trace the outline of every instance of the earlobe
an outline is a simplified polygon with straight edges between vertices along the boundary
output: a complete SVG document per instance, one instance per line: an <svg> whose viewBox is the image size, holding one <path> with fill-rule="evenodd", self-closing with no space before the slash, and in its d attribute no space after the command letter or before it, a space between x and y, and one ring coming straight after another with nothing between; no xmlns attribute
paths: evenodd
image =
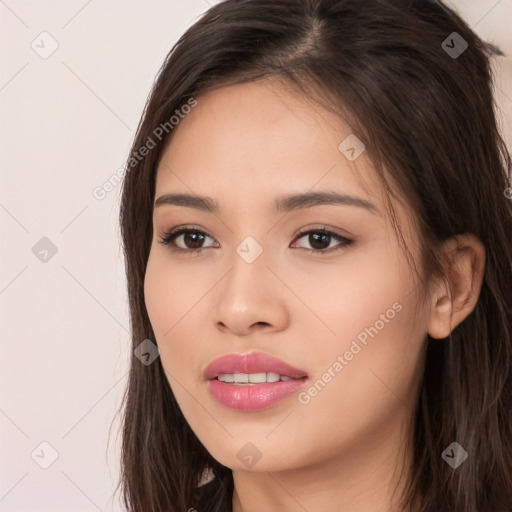
<svg viewBox="0 0 512 512"><path fill-rule="evenodd" d="M433 338L440 339L445 338L474 310L480 294L485 266L485 249L482 243L474 234L463 234L449 239L443 243L443 250L442 259L445 278L440 280L433 288L431 295L431 306L428 327L428 334Z"/></svg>
<svg viewBox="0 0 512 512"><path fill-rule="evenodd" d="M453 311L452 306L452 302L449 291L445 294L440 296L436 295L431 306L431 310L428 327L428 333L432 338L439 339L446 338L451 333L451 323Z"/></svg>

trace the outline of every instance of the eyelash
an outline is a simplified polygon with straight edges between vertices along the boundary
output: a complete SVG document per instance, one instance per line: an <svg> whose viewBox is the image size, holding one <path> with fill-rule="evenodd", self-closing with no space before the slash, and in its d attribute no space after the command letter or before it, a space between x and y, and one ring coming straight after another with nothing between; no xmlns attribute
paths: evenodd
<svg viewBox="0 0 512 512"><path fill-rule="evenodd" d="M171 244L175 239L182 234L191 233L198 233L213 238L204 231L188 227L184 227L165 232L159 241L159 243L169 246L170 250L175 253L184 253L190 255L199 255L203 250L209 248L189 249L184 249ZM331 231L324 227L321 228L304 230L299 232L296 236L295 240L298 240L308 234L315 233L320 233L324 235L328 235L339 242L343 244L335 248L321 250L313 249L303 249L312 254L320 254L322 255L344 249L352 245L356 241L340 235Z"/></svg>

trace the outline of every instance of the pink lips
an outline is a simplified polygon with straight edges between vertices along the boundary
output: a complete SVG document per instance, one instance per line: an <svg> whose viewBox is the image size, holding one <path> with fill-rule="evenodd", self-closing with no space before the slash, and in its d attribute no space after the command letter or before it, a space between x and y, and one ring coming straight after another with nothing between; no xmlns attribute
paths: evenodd
<svg viewBox="0 0 512 512"><path fill-rule="evenodd" d="M261 353L250 353L246 354L228 354L216 359L208 365L204 372L204 376L210 392L215 399L223 405L232 409L244 411L255 411L267 408L281 400L299 391L304 385L307 378L307 373L271 356ZM238 385L222 382L216 379L219 374L250 373L270 373L276 373L282 376L290 377L295 380Z"/></svg>

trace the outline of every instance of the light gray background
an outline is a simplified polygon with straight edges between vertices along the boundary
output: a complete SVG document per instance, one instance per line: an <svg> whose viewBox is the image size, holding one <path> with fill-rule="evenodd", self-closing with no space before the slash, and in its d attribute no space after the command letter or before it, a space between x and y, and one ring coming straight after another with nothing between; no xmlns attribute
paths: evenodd
<svg viewBox="0 0 512 512"><path fill-rule="evenodd" d="M169 1L0 1L0 170L0 233L1 255L0 280L1 359L0 364L0 511L116 511L122 508L111 496L118 477L119 421L114 422L109 448L106 439L126 383L129 353L129 326L123 262L118 229L119 186L98 201L91 193L123 165L155 74L175 41L209 5L205 0ZM496 60L497 94L506 141L512 147L512 36L512 0L451 1L481 36L500 45L509 56ZM43 262L31 250L45 236L57 247L57 253ZM40 53L50 49L52 41L41 32L47 31L60 46L45 60L31 48L32 41ZM40 443L48 442L59 456L46 470L39 466L51 462L52 449Z"/></svg>

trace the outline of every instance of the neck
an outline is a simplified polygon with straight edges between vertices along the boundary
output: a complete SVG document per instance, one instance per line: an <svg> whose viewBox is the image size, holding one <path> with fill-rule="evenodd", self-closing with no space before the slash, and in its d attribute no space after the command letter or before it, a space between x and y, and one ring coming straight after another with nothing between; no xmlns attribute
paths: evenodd
<svg viewBox="0 0 512 512"><path fill-rule="evenodd" d="M288 512L296 512L328 510L337 510L345 512L416 512L416 509L402 507L401 499L412 468L411 449L412 439L410 426L406 428L395 425L370 440L366 438L364 443L353 442L350 448L331 458L324 458L318 462L309 466L272 472L251 472L234 470L233 512L259 512L263 510L284 510ZM404 442L404 432L409 432L408 443Z"/></svg>

